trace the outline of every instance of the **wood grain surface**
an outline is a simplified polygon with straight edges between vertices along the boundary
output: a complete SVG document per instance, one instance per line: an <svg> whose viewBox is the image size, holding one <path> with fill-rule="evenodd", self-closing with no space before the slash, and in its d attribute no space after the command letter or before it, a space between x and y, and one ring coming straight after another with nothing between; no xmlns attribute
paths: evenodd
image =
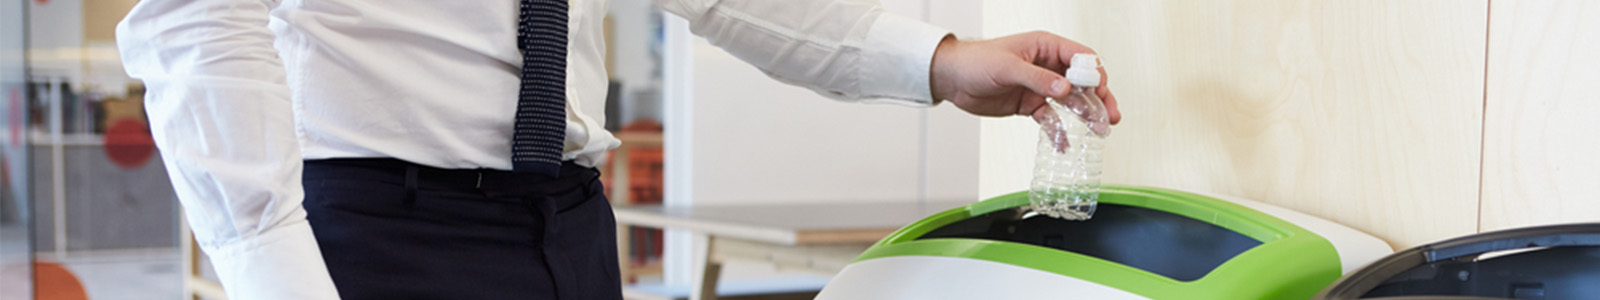
<svg viewBox="0 0 1600 300"><path fill-rule="evenodd" d="M1486 231L1505 228L1556 223L1600 221L1600 1L1524 1L1496 0L1491 3L1483 172L1482 229Z"/></svg>
<svg viewBox="0 0 1600 300"><path fill-rule="evenodd" d="M1400 248L1476 232L1477 221L1488 5L1483 1L1105 1L990 1L985 8L986 37L1044 29L1097 48L1110 75L1107 82L1119 98L1125 120L1112 131L1104 157L1106 182L1167 187L1240 196L1312 214L1377 235ZM1038 126L1023 118L985 120L982 130L980 194L986 197L1027 188Z"/></svg>

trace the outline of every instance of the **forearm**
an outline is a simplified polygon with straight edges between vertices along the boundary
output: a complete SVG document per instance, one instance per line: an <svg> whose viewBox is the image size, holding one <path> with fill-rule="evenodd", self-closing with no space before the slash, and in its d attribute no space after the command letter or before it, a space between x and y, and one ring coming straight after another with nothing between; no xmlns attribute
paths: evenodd
<svg viewBox="0 0 1600 300"><path fill-rule="evenodd" d="M657 0L658 4L668 11L688 19L693 32L780 81L813 89L824 96L845 101L886 102L913 105L932 105L928 73L935 48L948 31L920 22L886 13L876 2L821 0L793 1L740 0L702 1Z"/></svg>

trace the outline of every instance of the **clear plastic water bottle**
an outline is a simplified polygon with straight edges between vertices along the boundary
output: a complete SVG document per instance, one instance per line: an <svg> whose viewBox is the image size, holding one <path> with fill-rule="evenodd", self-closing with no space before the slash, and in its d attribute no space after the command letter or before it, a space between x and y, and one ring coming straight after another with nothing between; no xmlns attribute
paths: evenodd
<svg viewBox="0 0 1600 300"><path fill-rule="evenodd" d="M1047 99L1047 113L1035 117L1042 126L1038 145L1033 178L1029 195L1031 208L1034 213L1069 220L1086 220L1093 216L1096 207L1100 188L1101 164L1100 152L1103 148L1103 140L1109 133L1109 118L1103 103L1094 92L1099 83L1098 61L1094 55L1078 54L1073 57L1065 76L1073 86L1067 99Z"/></svg>

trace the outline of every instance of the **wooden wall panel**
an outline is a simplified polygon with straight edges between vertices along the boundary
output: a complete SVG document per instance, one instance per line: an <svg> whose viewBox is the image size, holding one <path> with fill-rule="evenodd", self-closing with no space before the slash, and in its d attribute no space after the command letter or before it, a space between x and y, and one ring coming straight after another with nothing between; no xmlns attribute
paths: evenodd
<svg viewBox="0 0 1600 300"><path fill-rule="evenodd" d="M1494 0L1490 14L1486 116L1485 121L1482 229L1486 231L1504 228L1567 222L1600 221L1600 1L1528 1Z"/></svg>
<svg viewBox="0 0 1600 300"><path fill-rule="evenodd" d="M988 2L985 12L987 37L1043 29L1083 42L1101 52L1110 76L1109 83L1122 101L1125 123L1115 128L1105 155L1107 182L1170 187L1232 195L1268 202L1327 218L1379 236L1401 248L1475 232L1478 203L1487 3L1483 1L1103 1L1021 0ZM988 196L1027 188L1037 127L1024 118L985 120L982 131L979 193Z"/></svg>

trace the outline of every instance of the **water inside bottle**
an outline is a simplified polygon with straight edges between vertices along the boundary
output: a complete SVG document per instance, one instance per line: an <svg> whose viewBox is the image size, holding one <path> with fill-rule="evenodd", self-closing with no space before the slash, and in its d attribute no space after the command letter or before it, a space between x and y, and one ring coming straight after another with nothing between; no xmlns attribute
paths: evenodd
<svg viewBox="0 0 1600 300"><path fill-rule="evenodd" d="M1029 195L1031 212L1026 217L1041 215L1070 220L1087 220L1093 215L1098 199L1100 179L1100 153L1104 131L1093 129L1093 121L1085 120L1082 116L1101 117L1103 113L1080 113L1073 110L1092 109L1101 109L1097 99L1093 95L1076 92L1070 96L1083 98L1067 100L1071 103L1093 102L1093 105L1068 108L1051 98L1048 102L1050 112L1039 122L1043 127L1038 145L1034 176Z"/></svg>
<svg viewBox="0 0 1600 300"><path fill-rule="evenodd" d="M1092 217L1097 206L1098 191L1093 192L1071 191L1039 191L1040 198L1059 200L1046 200L1039 203L1032 204L1032 213L1067 220L1087 220ZM1030 197L1036 193L1030 192ZM1029 214L1023 217L1031 217Z"/></svg>

